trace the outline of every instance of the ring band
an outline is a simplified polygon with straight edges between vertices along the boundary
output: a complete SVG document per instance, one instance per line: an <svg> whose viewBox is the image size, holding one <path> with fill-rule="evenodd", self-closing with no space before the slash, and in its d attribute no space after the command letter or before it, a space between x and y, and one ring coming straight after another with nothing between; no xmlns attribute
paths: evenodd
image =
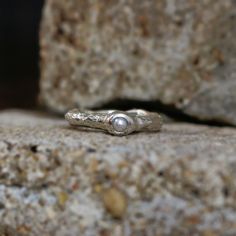
<svg viewBox="0 0 236 236"><path fill-rule="evenodd" d="M125 111L113 110L91 111L82 111L78 109L74 109L65 114L65 119L73 126L79 126L92 128L96 129L100 129L114 135L122 136L127 135L134 132L138 132L142 131L146 132L161 131L162 121L161 117L158 113L150 112L144 110L136 109Z"/></svg>

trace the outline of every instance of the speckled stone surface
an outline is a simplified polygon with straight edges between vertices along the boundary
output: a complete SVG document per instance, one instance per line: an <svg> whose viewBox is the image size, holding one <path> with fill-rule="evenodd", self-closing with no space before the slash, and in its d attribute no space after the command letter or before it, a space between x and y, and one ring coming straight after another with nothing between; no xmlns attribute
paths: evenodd
<svg viewBox="0 0 236 236"><path fill-rule="evenodd" d="M118 236L197 235L211 236L220 235L236 235L236 210L235 206L236 198L236 130L229 128L211 128L204 126L181 124L171 124L165 125L161 133L136 134L125 137L115 137L104 133L71 129L63 120L34 113L19 111L6 111L0 113L0 234L7 233L11 236L21 235L94 236Z"/></svg>
<svg viewBox="0 0 236 236"><path fill-rule="evenodd" d="M111 0L107 1L91 0L86 1L74 0L67 1L61 0L48 0L44 9L41 33L41 102L52 110L59 112L63 112L73 107L96 107L117 99L131 99L147 101L160 101L164 104L171 104L189 114L202 119L213 119L236 124L236 29L235 25L236 5L234 0L204 0L194 1L185 0L181 1L173 0L151 0L147 1L139 0Z"/></svg>

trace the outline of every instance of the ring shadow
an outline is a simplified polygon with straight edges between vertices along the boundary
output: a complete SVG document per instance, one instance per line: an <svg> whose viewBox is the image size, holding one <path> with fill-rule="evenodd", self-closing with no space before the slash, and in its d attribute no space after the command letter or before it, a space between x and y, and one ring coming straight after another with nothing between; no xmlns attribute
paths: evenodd
<svg viewBox="0 0 236 236"><path fill-rule="evenodd" d="M87 127L77 126L68 126L64 125L62 128L67 130L74 131L88 132L95 133L103 133L103 134L115 137L121 137L134 136L138 134L144 133L144 132L138 131L132 133L127 135L122 136L111 134L107 131L99 129ZM149 134L159 133L161 132L151 131L147 131L149 132L145 132L145 133Z"/></svg>

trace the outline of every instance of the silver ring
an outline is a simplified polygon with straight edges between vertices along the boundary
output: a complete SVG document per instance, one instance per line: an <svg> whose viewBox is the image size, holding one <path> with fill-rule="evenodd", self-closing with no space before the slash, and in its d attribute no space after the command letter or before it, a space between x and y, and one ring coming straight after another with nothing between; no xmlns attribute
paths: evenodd
<svg viewBox="0 0 236 236"><path fill-rule="evenodd" d="M100 129L108 132L111 134L121 136L127 135L134 132L139 132L141 131L148 132L161 131L162 121L161 117L158 113L150 112L144 110L136 109L125 111L113 110L91 111L82 111L78 109L74 109L65 114L65 118L72 126L89 127L87 128Z"/></svg>

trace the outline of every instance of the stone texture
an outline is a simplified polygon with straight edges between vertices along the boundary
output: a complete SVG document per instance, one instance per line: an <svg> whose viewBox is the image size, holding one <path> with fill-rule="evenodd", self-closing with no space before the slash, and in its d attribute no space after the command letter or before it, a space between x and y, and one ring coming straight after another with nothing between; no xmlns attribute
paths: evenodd
<svg viewBox="0 0 236 236"><path fill-rule="evenodd" d="M117 99L131 99L147 101L160 101L164 104L171 104L189 114L202 119L213 119L236 124L236 31L236 2L232 0L223 1L219 0L180 1L174 0L153 0L145 1L141 0L77 1L52 0L46 2L43 17L41 35L41 69L42 73L41 84L41 102L53 110L59 112L63 112L73 107L96 107Z"/></svg>
<svg viewBox="0 0 236 236"><path fill-rule="evenodd" d="M236 130L232 128L211 128L204 126L185 124L166 124L161 133L136 134L125 137L116 137L104 133L73 129L68 126L65 121L38 113L18 111L6 111L0 113L0 235L42 235L73 236L77 235L90 236L121 236L192 235L236 235L236 209L235 205L236 197Z"/></svg>

